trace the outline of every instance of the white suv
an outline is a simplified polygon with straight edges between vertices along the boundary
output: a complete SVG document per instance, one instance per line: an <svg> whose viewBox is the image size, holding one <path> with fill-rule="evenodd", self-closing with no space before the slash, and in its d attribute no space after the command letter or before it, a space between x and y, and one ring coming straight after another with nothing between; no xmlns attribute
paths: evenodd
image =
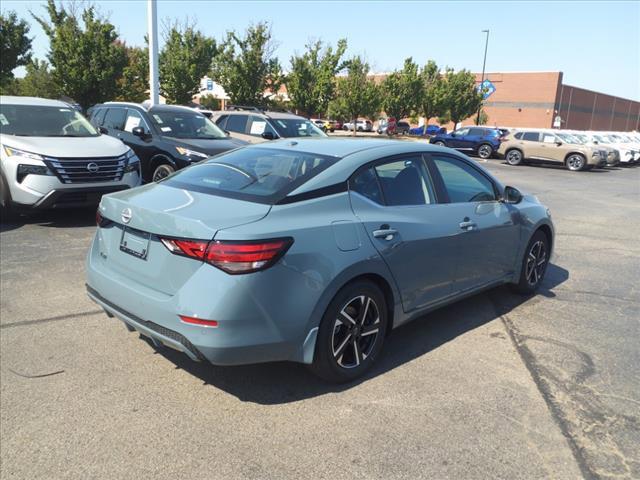
<svg viewBox="0 0 640 480"><path fill-rule="evenodd" d="M101 135L81 114L68 104L60 101L29 97L0 96L0 204L6 214L15 207L37 209L86 206L98 204L103 194L131 188L140 184L140 163L134 152L121 141L107 135Z"/></svg>

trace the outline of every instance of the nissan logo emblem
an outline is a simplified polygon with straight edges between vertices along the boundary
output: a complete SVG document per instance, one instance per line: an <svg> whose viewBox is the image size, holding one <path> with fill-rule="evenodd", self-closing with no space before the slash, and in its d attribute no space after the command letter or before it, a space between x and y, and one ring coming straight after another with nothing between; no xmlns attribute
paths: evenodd
<svg viewBox="0 0 640 480"><path fill-rule="evenodd" d="M97 163L93 162L91 162L86 167L89 172L94 173L98 172L99 168L99 166Z"/></svg>
<svg viewBox="0 0 640 480"><path fill-rule="evenodd" d="M132 213L130 208L124 208L121 214L121 218L123 222L123 223L128 224L130 221L132 217Z"/></svg>

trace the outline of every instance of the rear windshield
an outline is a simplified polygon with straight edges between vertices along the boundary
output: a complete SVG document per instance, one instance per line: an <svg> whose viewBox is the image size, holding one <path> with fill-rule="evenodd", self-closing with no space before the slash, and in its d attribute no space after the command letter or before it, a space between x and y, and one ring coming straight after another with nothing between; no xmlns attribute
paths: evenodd
<svg viewBox="0 0 640 480"><path fill-rule="evenodd" d="M35 137L89 137L98 136L98 132L94 128L79 112L70 106L50 106L1 104L0 109L0 133L11 135Z"/></svg>
<svg viewBox="0 0 640 480"><path fill-rule="evenodd" d="M227 197L262 203L273 204L284 198L287 194L306 182L339 160L340 158L295 151L260 148L242 148L215 157L178 172L162 181L164 185Z"/></svg>

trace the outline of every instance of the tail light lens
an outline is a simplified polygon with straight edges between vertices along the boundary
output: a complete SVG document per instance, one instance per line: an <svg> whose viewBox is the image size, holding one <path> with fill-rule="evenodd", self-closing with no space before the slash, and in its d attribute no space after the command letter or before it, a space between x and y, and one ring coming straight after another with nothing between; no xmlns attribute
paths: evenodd
<svg viewBox="0 0 640 480"><path fill-rule="evenodd" d="M210 241L161 238L162 242L168 250L175 254L185 256L204 261L230 274L241 274L250 273L266 269L272 265L283 256L293 243L293 238L284 238L253 241Z"/></svg>
<svg viewBox="0 0 640 480"><path fill-rule="evenodd" d="M99 227L106 227L113 222L101 215L99 208L96 211L96 225Z"/></svg>

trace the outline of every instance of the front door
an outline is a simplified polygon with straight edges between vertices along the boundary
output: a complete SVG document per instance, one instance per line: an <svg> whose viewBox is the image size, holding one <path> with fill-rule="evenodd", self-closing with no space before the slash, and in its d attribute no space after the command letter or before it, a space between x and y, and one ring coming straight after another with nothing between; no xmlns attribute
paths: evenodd
<svg viewBox="0 0 640 480"><path fill-rule="evenodd" d="M451 237L459 233L459 226L448 217L447 205L438 205L433 184L421 154L412 154L406 156L389 158L379 162L356 175L350 182L350 192L352 207L356 215L362 222L373 244L388 266L399 289L404 310L413 311L429 305L450 295L456 270L456 252L452 247Z"/></svg>

